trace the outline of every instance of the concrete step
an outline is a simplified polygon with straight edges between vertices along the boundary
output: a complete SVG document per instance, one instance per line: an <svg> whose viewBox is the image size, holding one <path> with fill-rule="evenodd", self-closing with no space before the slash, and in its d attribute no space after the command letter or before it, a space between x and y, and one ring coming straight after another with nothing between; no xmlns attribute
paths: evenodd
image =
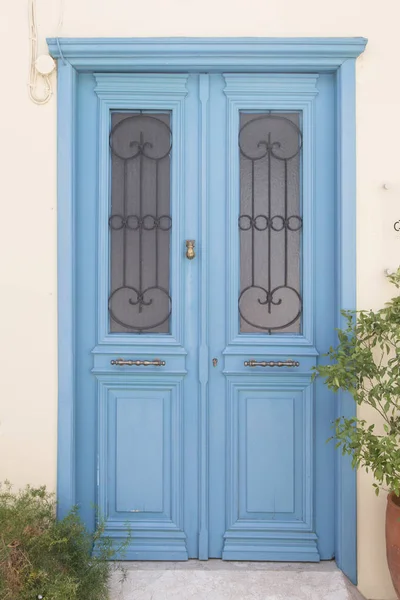
<svg viewBox="0 0 400 600"><path fill-rule="evenodd" d="M202 561L193 560L186 562L130 562L120 563L125 572L125 581L121 582L121 573L117 571L113 574L111 584L111 600L364 600L362 596L337 567L333 561L312 564L298 563L230 562L216 560Z"/></svg>

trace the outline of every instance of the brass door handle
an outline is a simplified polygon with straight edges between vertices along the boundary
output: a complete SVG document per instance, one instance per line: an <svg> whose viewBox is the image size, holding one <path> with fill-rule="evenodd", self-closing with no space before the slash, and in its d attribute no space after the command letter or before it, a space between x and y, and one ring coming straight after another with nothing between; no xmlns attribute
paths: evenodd
<svg viewBox="0 0 400 600"><path fill-rule="evenodd" d="M244 367L258 367L256 366L265 367L296 367L300 366L300 362L290 359L283 361L263 361L259 362L253 359L244 362Z"/></svg>
<svg viewBox="0 0 400 600"><path fill-rule="evenodd" d="M158 367L165 366L166 362L159 359L155 359L151 361L147 360L127 360L121 358L115 359L110 361L111 365L116 366L154 366Z"/></svg>
<svg viewBox="0 0 400 600"><path fill-rule="evenodd" d="M186 251L186 255L187 259L191 260L195 258L195 249L194 251L195 244L195 240L186 240L186 246L187 250Z"/></svg>

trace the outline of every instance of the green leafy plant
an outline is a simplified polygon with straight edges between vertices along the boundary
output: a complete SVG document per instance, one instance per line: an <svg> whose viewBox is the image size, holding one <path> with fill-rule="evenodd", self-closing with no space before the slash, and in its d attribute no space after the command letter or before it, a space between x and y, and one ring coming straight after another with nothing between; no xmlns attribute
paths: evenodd
<svg viewBox="0 0 400 600"><path fill-rule="evenodd" d="M111 540L104 536L104 524L101 522L95 533L90 533L81 521L75 508L62 520L56 520L56 503L54 495L46 491L45 487L34 488L29 486L18 492L14 493L9 483L4 483L0 488L0 600L106 600L108 596L108 583L112 568L119 568L109 561L119 552L123 551L126 543L121 548L115 549Z"/></svg>
<svg viewBox="0 0 400 600"><path fill-rule="evenodd" d="M375 311L342 312L346 322L344 329L338 331L339 344L327 353L331 364L316 366L314 376L319 375L325 378L325 382L329 389L336 391L343 390L350 393L358 405L366 405L380 415L379 425L371 424L363 419L341 417L334 422L336 445L342 449L343 454L351 455L353 468L364 467L372 472L375 478L374 488L377 495L382 487L400 496L400 304L400 296L396 295L382 308ZM400 289L400 267L396 273L387 277L396 288Z"/></svg>

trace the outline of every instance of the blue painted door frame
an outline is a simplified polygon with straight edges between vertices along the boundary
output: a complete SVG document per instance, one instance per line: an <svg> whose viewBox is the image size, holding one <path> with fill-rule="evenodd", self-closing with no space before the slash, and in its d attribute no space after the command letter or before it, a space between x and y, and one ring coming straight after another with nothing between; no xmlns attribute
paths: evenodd
<svg viewBox="0 0 400 600"><path fill-rule="evenodd" d="M81 370L93 368L88 357L77 364L76 333L81 325L75 305L75 295L79 281L79 273L76 268L76 256L82 258L78 230L87 214L77 220L78 211L86 209L77 205L79 193L76 176L83 163L77 163L77 132L80 126L79 85L80 72L162 71L239 72L333 72L335 81L336 117L335 143L336 147L335 177L336 181L335 216L336 231L334 261L336 278L335 309L336 326L340 324L340 308L355 308L355 59L365 46L365 39L309 39L169 40L49 40L50 51L59 61L59 136L58 203L59 227L59 453L58 490L60 515L78 500L86 503L77 491L83 485L94 491L96 484L96 472L91 472L89 480L78 469L83 454L77 455L79 435L83 434L83 422L77 416L88 407L78 405L76 392ZM335 556L339 565L352 580L356 581L356 495L355 476L346 460L336 455L335 500ZM207 541L205 532L212 517L208 500L210 492L207 488L207 428L209 405L200 399L198 439L201 458L198 476L198 517L200 537L199 554L206 553ZM204 378L208 341L205 337L196 341L199 351L200 398L207 399L207 382ZM199 118L202 123L211 117L206 104L210 85L206 76L201 76ZM200 160L199 195L204 199L209 192L206 161ZM336 399L336 414L354 414L354 406L348 398L339 395ZM207 291L202 288L199 294L199 310L201 318L207 318ZM177 381L172 381L171 386L163 391L171 398L163 401L178 405ZM179 503L175 502L177 509L175 547L182 546L178 533L181 529ZM200 156L204 159L208 147L205 138L200 145ZM97 377L101 382L102 355L99 351ZM208 215L201 209L200 222L204 228ZM95 140L98 132L93 121L92 135ZM104 89L104 103L112 90ZM111 390L104 384L105 394ZM95 424L89 422L89 431ZM206 281L202 272L201 283Z"/></svg>

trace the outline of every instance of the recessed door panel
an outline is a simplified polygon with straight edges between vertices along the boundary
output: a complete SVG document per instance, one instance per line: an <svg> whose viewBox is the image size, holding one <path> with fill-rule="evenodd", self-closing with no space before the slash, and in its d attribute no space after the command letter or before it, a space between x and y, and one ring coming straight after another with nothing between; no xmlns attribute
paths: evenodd
<svg viewBox="0 0 400 600"><path fill-rule="evenodd" d="M99 482L101 506L108 528L124 528L128 522L132 528L140 527L142 537L154 533L180 531L183 526L183 467L182 444L183 439L182 390L181 382L157 381L147 377L138 382L131 378L124 383L101 378L99 385ZM187 551L180 534L176 538L182 543L181 552Z"/></svg>
<svg viewBox="0 0 400 600"><path fill-rule="evenodd" d="M228 383L228 425L227 454L229 478L227 491L229 523L228 528L246 527L246 523L252 522L252 527L263 530L267 527L277 530L288 524L297 529L310 527L310 504L313 490L310 478L313 469L310 439L312 427L311 390L306 378L284 383L275 377L268 382L257 376L253 378L248 376L240 381L231 378Z"/></svg>
<svg viewBox="0 0 400 600"><path fill-rule="evenodd" d="M163 493L163 484L165 467L169 465L170 441L168 434L164 427L164 404L169 403L161 398L154 397L154 393L140 393L138 398L120 398L115 401L116 406L110 408L116 412L115 439L109 441L115 448L115 491L116 497L115 508L116 512L145 513L161 513L165 512ZM165 474L167 482L170 477L169 469ZM166 412L170 414L170 408L166 406ZM152 478L148 477L148 473L152 473Z"/></svg>
<svg viewBox="0 0 400 600"><path fill-rule="evenodd" d="M295 458L300 459L301 453L294 451L294 442L295 420L301 420L301 415L295 414L295 397L272 393L270 397L263 391L255 394L239 393L239 411L240 431L239 438L242 442L239 448L239 489L243 491L240 499L239 514L241 518L271 515L271 520L282 514L294 514L295 477Z"/></svg>

